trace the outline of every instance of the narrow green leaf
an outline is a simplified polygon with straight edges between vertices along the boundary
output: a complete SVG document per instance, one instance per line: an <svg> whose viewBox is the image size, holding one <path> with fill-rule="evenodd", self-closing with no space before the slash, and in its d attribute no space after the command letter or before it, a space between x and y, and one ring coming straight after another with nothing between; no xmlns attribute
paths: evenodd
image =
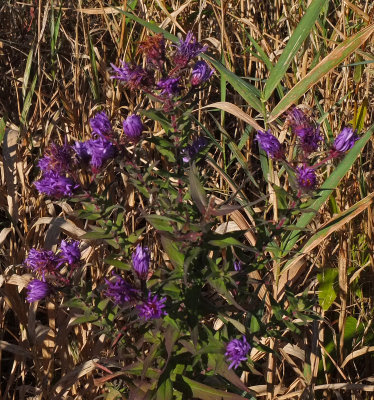
<svg viewBox="0 0 374 400"><path fill-rule="evenodd" d="M183 268L184 262L184 258L185 260L184 254L179 251L177 244L165 236L161 234L161 239L162 245L174 266L179 266L177 267Z"/></svg>
<svg viewBox="0 0 374 400"><path fill-rule="evenodd" d="M192 199L196 205L201 214L205 215L208 202L207 201L206 194L204 188L200 182L198 175L197 169L195 165L192 165L188 173L190 186L190 191Z"/></svg>
<svg viewBox="0 0 374 400"><path fill-rule="evenodd" d="M173 388L172 383L170 379L165 379L160 386L157 391L156 398L156 400L169 400L173 398Z"/></svg>
<svg viewBox="0 0 374 400"><path fill-rule="evenodd" d="M188 384L192 391L194 397L203 400L243 400L243 397L235 394L234 393L230 393L220 390L214 388L203 384L199 382L192 380L182 375L182 379Z"/></svg>
<svg viewBox="0 0 374 400"><path fill-rule="evenodd" d="M321 10L327 0L313 0L300 22L297 26L282 53L278 61L272 70L268 79L264 90L263 99L266 101L271 95L278 84L284 76L290 64L304 41L310 33Z"/></svg>
<svg viewBox="0 0 374 400"><path fill-rule="evenodd" d="M37 80L37 75L35 74L29 90L27 94L24 102L22 111L20 121L22 125L25 125L28 113L32 103L32 98L34 93Z"/></svg>
<svg viewBox="0 0 374 400"><path fill-rule="evenodd" d="M153 214L151 215L144 216L148 223L149 223L156 229L162 231L166 231L171 233L175 231L172 225L173 220L165 216Z"/></svg>
<svg viewBox="0 0 374 400"><path fill-rule="evenodd" d="M371 24L341 43L326 57L315 67L299 82L283 97L271 113L269 122L273 121L293 104L326 74L333 69L357 49L371 36L374 31L374 24Z"/></svg>
<svg viewBox="0 0 374 400"><path fill-rule="evenodd" d="M103 230L96 230L98 231L94 231L88 232L80 237L80 239L88 239L92 240L105 239L112 239L113 237L114 236L110 233L108 233Z"/></svg>

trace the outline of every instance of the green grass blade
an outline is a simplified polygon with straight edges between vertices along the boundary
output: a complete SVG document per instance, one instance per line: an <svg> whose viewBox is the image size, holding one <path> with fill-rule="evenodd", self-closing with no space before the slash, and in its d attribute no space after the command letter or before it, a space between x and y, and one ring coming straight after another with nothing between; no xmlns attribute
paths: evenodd
<svg viewBox="0 0 374 400"><path fill-rule="evenodd" d="M333 172L322 185L319 192L319 196L309 208L315 211L303 214L299 219L295 225L295 227L300 229L292 231L283 243L283 255L287 254L297 242L303 229L309 224L319 210L339 184L342 179L352 166L356 159L361 153L362 150L371 137L371 136L374 131L374 124L369 129L348 153Z"/></svg>
<svg viewBox="0 0 374 400"><path fill-rule="evenodd" d="M294 87L283 97L271 113L269 122L273 121L293 104L326 74L333 69L363 44L374 32L374 24L371 24L340 44L314 68Z"/></svg>
<svg viewBox="0 0 374 400"><path fill-rule="evenodd" d="M37 80L37 75L35 75L32 82L29 90L26 96L21 114L20 123L23 125L27 124L26 123L27 116L30 108L32 104L32 98L34 93Z"/></svg>
<svg viewBox="0 0 374 400"><path fill-rule="evenodd" d="M290 64L304 41L310 33L320 12L327 0L314 0L308 8L304 16L296 28L288 42L279 59L274 68L272 69L264 90L263 99L267 101L278 84L284 76Z"/></svg>

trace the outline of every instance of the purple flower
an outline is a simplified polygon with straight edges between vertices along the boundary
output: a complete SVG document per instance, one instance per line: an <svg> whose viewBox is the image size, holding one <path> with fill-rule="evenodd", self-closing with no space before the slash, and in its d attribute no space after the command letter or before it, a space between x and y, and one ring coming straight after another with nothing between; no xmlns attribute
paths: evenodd
<svg viewBox="0 0 374 400"><path fill-rule="evenodd" d="M140 244L136 248L134 253L132 254L133 268L139 279L144 280L146 279L148 275L150 259L150 255L147 247L143 248Z"/></svg>
<svg viewBox="0 0 374 400"><path fill-rule="evenodd" d="M99 136L104 137L111 133L112 131L112 127L109 119L105 112L103 111L104 112L97 113L94 117L89 120L90 125L94 133L98 134Z"/></svg>
<svg viewBox="0 0 374 400"><path fill-rule="evenodd" d="M138 140L140 137L144 128L142 123L140 117L134 114L129 116L128 116L126 120L123 121L123 128L125 135L129 138L133 140Z"/></svg>
<svg viewBox="0 0 374 400"><path fill-rule="evenodd" d="M239 271L241 271L242 267L242 263L238 260L235 260L234 263L234 270L238 272Z"/></svg>
<svg viewBox="0 0 374 400"><path fill-rule="evenodd" d="M198 61L195 65L192 72L191 83L192 86L197 86L205 82L211 77L214 72L214 70L210 68L206 62L204 61Z"/></svg>
<svg viewBox="0 0 374 400"><path fill-rule="evenodd" d="M171 97L180 93L181 88L178 83L179 83L180 78L163 78L165 79L161 79L157 84L158 89L162 89L161 94L163 94L167 95Z"/></svg>
<svg viewBox="0 0 374 400"><path fill-rule="evenodd" d="M138 290L135 289L120 276L113 273L115 279L112 281L105 279L106 285L107 285L107 289L105 293L108 297L111 297L114 303L120 306L125 304L128 302L135 300L138 294Z"/></svg>
<svg viewBox="0 0 374 400"><path fill-rule="evenodd" d="M173 61L176 66L176 68L180 69L186 67L190 60L195 57L207 50L207 46L204 46L199 43L190 30L186 36L185 40L181 39L180 38L179 43L176 47L176 50L173 56Z"/></svg>
<svg viewBox="0 0 374 400"><path fill-rule="evenodd" d="M30 281L27 287L27 295L26 300L31 303L37 301L41 300L48 296L51 292L51 288L48 283L45 282L37 279L33 279L35 280Z"/></svg>
<svg viewBox="0 0 374 400"><path fill-rule="evenodd" d="M292 130L299 138L299 144L302 149L305 153L311 153L317 150L322 137L320 134L320 126L314 123L300 109L294 108L288 113L288 118Z"/></svg>
<svg viewBox="0 0 374 400"><path fill-rule="evenodd" d="M80 142L76 141L74 145L72 147L80 161L84 162L82 163L87 163L89 162L91 157L89 153L89 146L87 141L83 142Z"/></svg>
<svg viewBox="0 0 374 400"><path fill-rule="evenodd" d="M46 155L39 160L38 165L40 169L44 172L49 172L52 170L57 173L63 174L70 170L71 166L71 153L70 155L71 146L64 144L63 146L59 146L53 143L45 151Z"/></svg>
<svg viewBox="0 0 374 400"><path fill-rule="evenodd" d="M53 274L56 273L61 263L61 261L59 257L55 255L52 251L46 250L39 250L31 248L28 255L24 262L25 266L33 271L33 272L41 274L44 278L45 273L49 272Z"/></svg>
<svg viewBox="0 0 374 400"><path fill-rule="evenodd" d="M255 138L259 144L262 150L263 150L271 157L275 159L282 159L284 154L282 147L282 146L279 141L275 136L270 133L270 130L266 131L267 132L258 131L256 136Z"/></svg>
<svg viewBox="0 0 374 400"><path fill-rule="evenodd" d="M156 294L152 297L151 293L148 293L148 299L141 304L136 306L139 312L139 316L144 319L147 320L160 318L164 315L166 315L166 312L162 309L166 306L163 304L166 300L166 296L160 299Z"/></svg>
<svg viewBox="0 0 374 400"><path fill-rule="evenodd" d="M112 79L116 79L124 82L132 89L139 89L139 88L152 86L154 82L152 77L149 74L149 73L139 66L133 66L129 64L124 61L121 61L122 67L117 67L111 63L113 69L116 74L110 77Z"/></svg>
<svg viewBox="0 0 374 400"><path fill-rule="evenodd" d="M225 355L231 363L228 368L230 369L234 367L235 370L239 366L241 362L247 360L247 356L251 348L250 344L249 344L246 339L243 335L242 340L238 339L234 339L229 342L226 347L226 351Z"/></svg>
<svg viewBox="0 0 374 400"><path fill-rule="evenodd" d="M54 197L58 198L65 197L71 197L76 189L80 186L71 179L61 175L53 171L49 171L44 174L40 180L34 182L34 185L39 192Z"/></svg>
<svg viewBox="0 0 374 400"><path fill-rule="evenodd" d="M316 185L317 181L317 178L315 172L312 168L306 166L302 166L297 168L297 180L299 185L301 189L307 190L314 189Z"/></svg>
<svg viewBox="0 0 374 400"><path fill-rule="evenodd" d="M183 149L183 162L187 163L190 161L207 146L208 142L206 138L202 136L201 136L195 140L192 144Z"/></svg>
<svg viewBox="0 0 374 400"><path fill-rule="evenodd" d="M87 151L91 158L90 162L91 166L97 169L101 167L106 161L114 156L115 152L115 148L113 144L109 141L104 138L100 137L97 139L92 139L86 142L87 144Z"/></svg>
<svg viewBox="0 0 374 400"><path fill-rule="evenodd" d="M69 241L62 240L60 246L62 259L70 265L72 266L78 263L81 257L81 255L79 247L79 241L73 241L67 242Z"/></svg>
<svg viewBox="0 0 374 400"><path fill-rule="evenodd" d="M336 138L333 145L333 149L339 152L345 152L348 150L352 148L355 143L359 138L355 131L350 127L344 127L340 133Z"/></svg>

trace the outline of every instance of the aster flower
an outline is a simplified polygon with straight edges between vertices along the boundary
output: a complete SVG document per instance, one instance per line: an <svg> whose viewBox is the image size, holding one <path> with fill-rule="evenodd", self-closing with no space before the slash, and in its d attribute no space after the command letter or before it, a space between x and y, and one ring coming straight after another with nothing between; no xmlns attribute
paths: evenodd
<svg viewBox="0 0 374 400"><path fill-rule="evenodd" d="M284 155L284 150L283 152L282 146L278 139L273 135L271 134L270 130L266 131L267 132L258 131L256 136L255 139L259 144L262 150L264 150L271 158L276 159L282 159Z"/></svg>
<svg viewBox="0 0 374 400"><path fill-rule="evenodd" d="M109 119L105 112L104 111L99 113L98 113L92 118L89 121L92 131L102 137L104 137L108 135L112 132L112 127Z"/></svg>
<svg viewBox="0 0 374 400"><path fill-rule="evenodd" d="M144 280L147 278L149 269L150 257L149 251L147 247L144 248L140 245L138 245L135 250L135 251L132 255L133 268L139 279Z"/></svg>
<svg viewBox="0 0 374 400"><path fill-rule="evenodd" d="M242 267L242 263L238 260L235 260L234 263L234 270L238 272L239 271L241 271Z"/></svg>
<svg viewBox="0 0 374 400"><path fill-rule="evenodd" d="M317 178L315 172L312 168L306 166L302 166L297 168L297 180L300 187L302 189L306 190L310 190L315 188L317 182Z"/></svg>
<svg viewBox="0 0 374 400"><path fill-rule="evenodd" d="M120 276L113 273L114 279L115 280L111 281L106 279L105 280L107 287L105 294L112 299L115 304L120 306L132 301L135 300L138 294L138 290L135 289Z"/></svg>
<svg viewBox="0 0 374 400"><path fill-rule="evenodd" d="M140 137L144 128L142 123L140 117L134 114L129 116L123 122L123 128L125 135L129 138L133 140L138 140Z"/></svg>
<svg viewBox="0 0 374 400"><path fill-rule="evenodd" d="M152 86L154 82L152 78L149 73L139 66L134 66L129 64L124 61L121 61L122 67L117 67L113 64L111 64L113 69L116 74L110 77L112 79L116 79L124 82L128 85L130 89L139 89L143 87L147 87Z"/></svg>
<svg viewBox="0 0 374 400"><path fill-rule="evenodd" d="M192 144L183 149L183 162L187 163L197 156L203 149L207 146L208 142L206 138L202 136L201 136L195 140Z"/></svg>
<svg viewBox="0 0 374 400"><path fill-rule="evenodd" d="M242 361L247 361L247 356L251 348L250 344L249 344L246 339L244 335L241 340L239 339L234 339L229 342L226 347L226 351L225 356L231 363L228 368L230 369L232 368L236 369Z"/></svg>
<svg viewBox="0 0 374 400"><path fill-rule="evenodd" d="M54 197L58 198L65 197L69 197L73 196L74 191L79 188L79 185L74 182L73 180L54 171L49 171L44 174L40 180L34 182L34 185L39 192Z"/></svg>
<svg viewBox="0 0 374 400"><path fill-rule="evenodd" d="M179 87L179 82L180 78L163 78L165 79L161 79L157 84L157 88L162 89L161 94L163 94L167 95L171 97L180 93L181 89L180 85Z"/></svg>
<svg viewBox="0 0 374 400"><path fill-rule="evenodd" d="M43 281L37 279L33 279L35 280L30 281L27 287L27 295L26 300L31 303L37 301L41 300L48 296L51 292L51 288L49 284Z"/></svg>
<svg viewBox="0 0 374 400"><path fill-rule="evenodd" d="M197 86L205 82L212 76L214 72L205 61L198 61L193 68L191 80L191 85L193 86Z"/></svg>
<svg viewBox="0 0 374 400"><path fill-rule="evenodd" d="M45 273L52 273L52 274L56 273L61 263L61 261L59 257L55 255L51 250L44 250L31 248L28 255L23 264L28 268L29 268L35 273L39 273L44 277Z"/></svg>
<svg viewBox="0 0 374 400"><path fill-rule="evenodd" d="M79 247L79 241L74 241L74 240L69 242L64 240L62 240L60 245L61 253L61 258L70 265L72 266L78 263L81 257L81 255Z"/></svg>
<svg viewBox="0 0 374 400"><path fill-rule="evenodd" d="M114 156L115 152L115 148L113 144L109 141L104 138L100 137L97 139L92 139L86 142L87 144L87 151L91 158L90 162L91 166L97 169L101 167L106 161Z"/></svg>
<svg viewBox="0 0 374 400"><path fill-rule="evenodd" d="M38 163L39 168L44 172L48 172L52 170L57 173L62 174L66 173L70 169L71 165L71 156L70 152L72 147L65 143L63 146L59 146L53 143L45 150L45 156L40 159Z"/></svg>
<svg viewBox="0 0 374 400"><path fill-rule="evenodd" d="M181 39L180 38L179 43L176 47L176 50L173 56L173 61L177 69L180 69L186 67L191 59L206 51L207 47L200 44L194 36L191 31L187 33L185 40Z"/></svg>
<svg viewBox="0 0 374 400"><path fill-rule="evenodd" d="M333 150L334 150L338 152L345 152L352 148L355 143L359 138L355 131L350 127L344 127L340 133L336 138L333 145Z"/></svg>
<svg viewBox="0 0 374 400"><path fill-rule="evenodd" d="M311 153L317 150L322 137L320 134L320 126L311 121L311 120L304 112L297 108L293 108L288 114L288 120L290 124L292 130L299 138L299 144L302 149L305 153Z"/></svg>
<svg viewBox="0 0 374 400"><path fill-rule="evenodd" d="M156 295L152 296L150 292L148 295L148 299L141 304L136 306L139 312L139 316L145 320L155 319L160 318L164 315L166 315L166 312L162 310L165 306L164 302L166 301L166 297L160 298Z"/></svg>
<svg viewBox="0 0 374 400"><path fill-rule="evenodd" d="M165 40L162 34L157 34L149 37L144 41L140 42L138 52L142 52L147 58L148 62L160 68L165 60Z"/></svg>

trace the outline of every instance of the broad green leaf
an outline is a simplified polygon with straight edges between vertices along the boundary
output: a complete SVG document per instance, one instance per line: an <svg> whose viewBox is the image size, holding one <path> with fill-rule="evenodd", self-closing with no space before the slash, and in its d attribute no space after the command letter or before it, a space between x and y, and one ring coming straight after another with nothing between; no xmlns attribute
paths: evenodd
<svg viewBox="0 0 374 400"><path fill-rule="evenodd" d="M200 182L197 169L194 164L190 169L188 173L190 186L190 193L193 201L202 215L205 215L207 206L207 201L206 194L204 188Z"/></svg>
<svg viewBox="0 0 374 400"><path fill-rule="evenodd" d="M290 64L304 41L310 33L322 9L327 0L313 0L300 22L297 26L277 62L271 71L265 87L263 97L264 101L268 100L271 95L278 84L284 76Z"/></svg>
<svg viewBox="0 0 374 400"><path fill-rule="evenodd" d="M169 400L173 398L173 388L172 383L170 379L165 379L161 384L157 391L156 398L156 400Z"/></svg>
<svg viewBox="0 0 374 400"><path fill-rule="evenodd" d="M182 375L182 379L188 384L192 391L194 397L203 400L243 400L243 397L235 394L234 393L230 393L220 390L214 388L203 384L199 382L192 380Z"/></svg>
<svg viewBox="0 0 374 400"><path fill-rule="evenodd" d="M171 233L174 232L174 227L173 229L172 223L175 222L171 219L165 216L153 214L145 216L145 218L149 224L150 223L155 229L162 231L166 231Z"/></svg>
<svg viewBox="0 0 374 400"><path fill-rule="evenodd" d="M177 244L165 236L161 234L161 240L163 248L166 252L170 259L170 260L174 266L179 266L177 267L183 268L184 262L184 258L185 260L184 254L179 251Z"/></svg>
<svg viewBox="0 0 374 400"><path fill-rule="evenodd" d="M333 69L363 44L371 36L374 31L374 24L371 24L352 36L348 38L341 43L327 56L315 67L299 82L285 95L271 112L269 122L273 121L293 104L326 74Z"/></svg>
<svg viewBox="0 0 374 400"><path fill-rule="evenodd" d="M319 290L318 294L319 302L324 311L328 310L336 298L337 294L335 288L337 285L338 273L338 269L334 268L329 268L331 269L326 269L322 272L316 275L319 282Z"/></svg>
<svg viewBox="0 0 374 400"><path fill-rule="evenodd" d="M316 214L339 184L342 179L352 166L358 156L370 138L374 130L374 124L369 129L346 155L337 167L321 186L316 200L311 204L309 208L315 211L305 213L300 217L295 225L300 231L294 231L287 236L286 240L283 240L283 255L286 255L292 248L300 237L300 232L309 224Z"/></svg>

